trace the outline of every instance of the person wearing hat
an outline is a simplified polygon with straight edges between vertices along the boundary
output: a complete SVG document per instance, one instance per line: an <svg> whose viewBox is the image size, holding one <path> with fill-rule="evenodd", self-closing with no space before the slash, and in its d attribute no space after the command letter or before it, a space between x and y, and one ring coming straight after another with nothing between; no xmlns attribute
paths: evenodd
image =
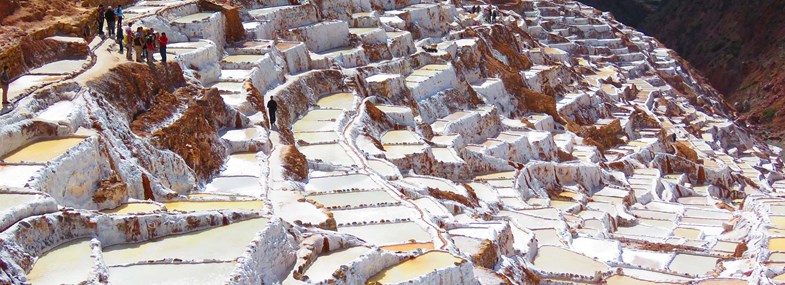
<svg viewBox="0 0 785 285"><path fill-rule="evenodd" d="M115 23L115 19L116 15L112 6L109 6L106 10L104 14L105 19L107 24L109 35L111 37L115 35L115 30L116 26Z"/></svg>

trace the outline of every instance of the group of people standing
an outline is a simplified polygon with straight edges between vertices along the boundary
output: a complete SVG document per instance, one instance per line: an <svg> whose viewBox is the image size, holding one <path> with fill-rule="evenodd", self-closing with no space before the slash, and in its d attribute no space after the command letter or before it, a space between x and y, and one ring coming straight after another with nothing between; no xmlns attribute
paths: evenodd
<svg viewBox="0 0 785 285"><path fill-rule="evenodd" d="M114 37L119 47L119 51L121 54L125 53L127 61L133 60L133 54L136 53L135 62L146 62L150 64L155 62L153 55L157 49L160 54L162 62L167 62L166 48L168 44L168 38L166 33L156 33L153 28L146 29L142 27L137 27L134 31L133 23L129 22L124 30L122 25L123 15L123 11L121 7L114 9L110 6L105 9L103 5L99 5L98 16L98 26L100 35L104 35L103 29L104 21L106 22L108 35L110 37Z"/></svg>
<svg viewBox="0 0 785 285"><path fill-rule="evenodd" d="M482 13L481 15L483 19L484 19L489 23L495 23L498 15L498 9L489 5L482 9L479 5L475 5L470 8L470 13L474 14L478 14Z"/></svg>

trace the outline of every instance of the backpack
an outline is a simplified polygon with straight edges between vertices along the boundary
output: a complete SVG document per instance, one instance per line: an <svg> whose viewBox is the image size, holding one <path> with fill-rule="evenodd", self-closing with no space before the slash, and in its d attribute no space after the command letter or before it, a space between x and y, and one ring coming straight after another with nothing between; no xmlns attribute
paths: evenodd
<svg viewBox="0 0 785 285"><path fill-rule="evenodd" d="M134 45L137 46L142 46L142 42L140 37L135 37L133 41Z"/></svg>

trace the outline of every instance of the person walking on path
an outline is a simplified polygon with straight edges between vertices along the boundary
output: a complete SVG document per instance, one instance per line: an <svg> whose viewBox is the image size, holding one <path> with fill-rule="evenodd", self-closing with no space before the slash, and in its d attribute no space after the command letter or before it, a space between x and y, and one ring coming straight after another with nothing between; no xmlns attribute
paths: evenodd
<svg viewBox="0 0 785 285"><path fill-rule="evenodd" d="M136 54L136 61L139 62L143 62L143 58L142 55L143 49L144 39L142 31L142 27L138 27L136 33L133 37L134 50Z"/></svg>
<svg viewBox="0 0 785 285"><path fill-rule="evenodd" d="M116 42L117 42L119 46L119 51L121 55L124 51L124 33L122 27L120 23L117 24L116 35Z"/></svg>
<svg viewBox="0 0 785 285"><path fill-rule="evenodd" d="M166 54L166 49L168 42L168 38L165 32L160 34L162 35L158 37L159 48L160 56L161 54L161 59L163 63L166 63L167 59Z"/></svg>
<svg viewBox="0 0 785 285"><path fill-rule="evenodd" d="M272 96L268 102L267 104L268 112L270 119L270 128L272 129L275 125L276 119L277 103L275 100L275 96Z"/></svg>
<svg viewBox="0 0 785 285"><path fill-rule="evenodd" d="M110 5L106 10L105 14L105 19L106 19L109 36L111 37L115 35L115 18L116 16L114 11Z"/></svg>
<svg viewBox="0 0 785 285"><path fill-rule="evenodd" d="M103 5L101 3L98 8L98 18L97 16L98 24L98 34L100 35L104 35L103 28L105 17L105 10Z"/></svg>
<svg viewBox="0 0 785 285"><path fill-rule="evenodd" d="M132 23L129 22L124 32L125 38L124 36L125 45L127 50L126 55L126 59L130 61L132 60L133 41L134 35L132 28Z"/></svg>
<svg viewBox="0 0 785 285"><path fill-rule="evenodd" d="M121 6L119 6L115 9L115 13L117 21L118 26L122 26L123 14L123 10Z"/></svg>
<svg viewBox="0 0 785 285"><path fill-rule="evenodd" d="M2 72L0 72L0 88L1 86L3 90L2 97L2 104L5 105L11 104L8 100L8 93L10 82L10 77L8 74L8 67L6 64L3 68Z"/></svg>
<svg viewBox="0 0 785 285"><path fill-rule="evenodd" d="M154 63L153 53L154 55L154 37L152 33L151 33L149 34L148 34L145 40L146 50L146 59L149 65Z"/></svg>

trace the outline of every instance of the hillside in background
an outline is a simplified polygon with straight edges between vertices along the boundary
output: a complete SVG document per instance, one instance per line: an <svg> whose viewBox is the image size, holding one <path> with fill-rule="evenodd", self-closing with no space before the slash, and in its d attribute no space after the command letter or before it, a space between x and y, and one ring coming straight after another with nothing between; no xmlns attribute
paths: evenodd
<svg viewBox="0 0 785 285"><path fill-rule="evenodd" d="M714 87L723 94L739 113L739 119L759 131L765 138L779 143L785 140L785 112L780 112L785 101L785 35L785 1L767 0L736 1L724 0L665 0L660 3L649 1L614 0L610 1L585 0L581 2L613 13L616 18L625 23L636 27L649 35L656 37L668 47L676 51L706 76Z"/></svg>

